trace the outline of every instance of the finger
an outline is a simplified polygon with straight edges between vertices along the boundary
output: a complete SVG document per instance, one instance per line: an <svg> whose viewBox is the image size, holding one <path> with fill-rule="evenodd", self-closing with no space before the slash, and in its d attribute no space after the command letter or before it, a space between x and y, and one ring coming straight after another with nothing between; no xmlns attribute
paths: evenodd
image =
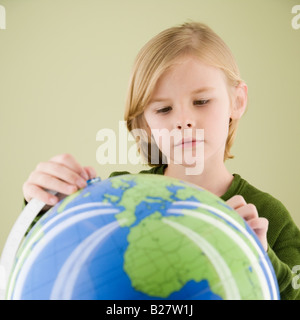
<svg viewBox="0 0 300 320"><path fill-rule="evenodd" d="M236 195L234 196L228 200L227 199L226 203L235 210L241 207L246 205L247 204L244 198L242 198L244 197L240 195Z"/></svg>
<svg viewBox="0 0 300 320"><path fill-rule="evenodd" d="M266 218L257 218L247 221L247 222L250 227L257 235L258 236L264 235L267 233L269 222Z"/></svg>
<svg viewBox="0 0 300 320"><path fill-rule="evenodd" d="M84 170L88 176L88 179L92 179L97 177L97 173L93 167L87 166L88 167L83 167Z"/></svg>
<svg viewBox="0 0 300 320"><path fill-rule="evenodd" d="M253 219L258 218L258 213L256 208L255 205L251 204L247 204L237 209L236 210L240 216L246 220L247 221Z"/></svg>
<svg viewBox="0 0 300 320"><path fill-rule="evenodd" d="M50 159L50 161L59 163L74 171L80 175L80 176L86 180L88 180L88 177L85 171L75 159L72 155L68 154L60 154L62 155L58 155Z"/></svg>
<svg viewBox="0 0 300 320"><path fill-rule="evenodd" d="M73 193L78 189L76 185L73 185L65 182L57 178L42 172L33 172L30 179L30 183L39 187L55 191L64 194L69 195Z"/></svg>
<svg viewBox="0 0 300 320"><path fill-rule="evenodd" d="M249 226L254 232L258 238L262 245L265 251L267 251L268 247L267 234L269 222L268 221L266 218L255 218L257 219L253 219L247 222Z"/></svg>
<svg viewBox="0 0 300 320"><path fill-rule="evenodd" d="M53 177L58 178L63 181L67 183L72 185L76 185L78 188L82 188L86 186L86 180L82 178L79 174L65 166L59 163L49 161L47 162L42 162L37 165L36 170L37 171L32 173L35 174L37 173L35 172L43 173ZM29 178L30 182L32 183L32 177Z"/></svg>
<svg viewBox="0 0 300 320"><path fill-rule="evenodd" d="M54 206L59 200L58 197L47 192L43 189L35 185L27 183L25 188L24 189L26 189L26 192L24 192L24 196L27 202L28 202L33 198L40 200L48 205Z"/></svg>

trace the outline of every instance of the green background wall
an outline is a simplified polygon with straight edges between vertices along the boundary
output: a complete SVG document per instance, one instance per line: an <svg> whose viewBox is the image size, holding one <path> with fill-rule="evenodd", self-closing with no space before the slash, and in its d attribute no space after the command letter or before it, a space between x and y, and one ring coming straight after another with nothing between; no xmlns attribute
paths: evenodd
<svg viewBox="0 0 300 320"><path fill-rule="evenodd" d="M296 223L300 226L299 202L300 178L299 162L300 156L300 102L299 98L300 70L300 29L293 29L291 22L295 15L290 11L300 1L276 0L88 0L0 0L0 4L6 8L6 30L0 30L0 145L1 149L0 166L1 173L0 194L0 251L11 227L22 209L22 185L37 163L60 153L70 153L83 165L93 165L102 178L107 178L110 172L117 170L126 170L137 172L145 167L141 165L99 164L96 159L96 151L102 142L96 141L96 133L103 128L110 128L118 131L119 120L123 120L124 102L132 63L140 47L153 36L164 29L191 20L204 22L214 29L231 48L238 62L242 76L249 88L249 109L241 121L233 151L236 158L227 162L229 170L240 174L251 183L281 200L290 211Z"/></svg>

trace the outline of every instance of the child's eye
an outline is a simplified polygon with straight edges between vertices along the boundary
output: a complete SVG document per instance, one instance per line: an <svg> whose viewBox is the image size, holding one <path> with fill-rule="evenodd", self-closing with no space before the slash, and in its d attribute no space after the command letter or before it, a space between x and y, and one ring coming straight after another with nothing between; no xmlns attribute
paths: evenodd
<svg viewBox="0 0 300 320"><path fill-rule="evenodd" d="M208 100L196 100L192 103L195 105L204 105L208 103L210 101Z"/></svg>
<svg viewBox="0 0 300 320"><path fill-rule="evenodd" d="M156 113L163 113L164 114L168 112L173 108L169 106L167 107L166 107L156 110Z"/></svg>

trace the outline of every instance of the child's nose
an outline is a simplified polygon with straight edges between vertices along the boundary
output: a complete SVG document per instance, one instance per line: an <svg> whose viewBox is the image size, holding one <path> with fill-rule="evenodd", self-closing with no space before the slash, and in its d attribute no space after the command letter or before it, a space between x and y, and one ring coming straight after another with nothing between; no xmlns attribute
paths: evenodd
<svg viewBox="0 0 300 320"><path fill-rule="evenodd" d="M176 128L180 130L185 129L191 128L195 128L195 119L193 119L193 115L191 113L185 114L187 113L183 114L181 113L176 120Z"/></svg>
<svg viewBox="0 0 300 320"><path fill-rule="evenodd" d="M193 109L190 109L188 105L183 102L176 110L175 108L174 117L174 124L175 128L180 130L187 129L191 129L196 127L196 122L195 124L196 118L196 114L193 113Z"/></svg>
<svg viewBox="0 0 300 320"><path fill-rule="evenodd" d="M194 125L190 122L192 121L188 122L184 124L178 123L176 124L176 128L181 130L183 128L192 128L193 126Z"/></svg>

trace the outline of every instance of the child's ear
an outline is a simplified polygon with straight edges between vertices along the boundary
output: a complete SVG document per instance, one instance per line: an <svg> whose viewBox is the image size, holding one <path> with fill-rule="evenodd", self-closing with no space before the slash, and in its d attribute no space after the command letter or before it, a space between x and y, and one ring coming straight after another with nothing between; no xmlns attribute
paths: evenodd
<svg viewBox="0 0 300 320"><path fill-rule="evenodd" d="M245 111L247 106L248 88L246 84L247 83L241 82L235 89L232 103L232 107L230 117L233 120L237 120L241 118Z"/></svg>

